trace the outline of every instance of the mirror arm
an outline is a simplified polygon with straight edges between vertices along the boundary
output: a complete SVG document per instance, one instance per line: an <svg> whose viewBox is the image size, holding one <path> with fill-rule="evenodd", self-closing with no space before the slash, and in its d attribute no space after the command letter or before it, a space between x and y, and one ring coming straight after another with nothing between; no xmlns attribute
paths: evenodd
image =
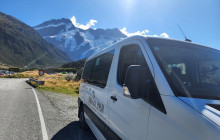
<svg viewBox="0 0 220 140"><path fill-rule="evenodd" d="M123 85L123 95L127 97L131 97L128 87L124 84Z"/></svg>

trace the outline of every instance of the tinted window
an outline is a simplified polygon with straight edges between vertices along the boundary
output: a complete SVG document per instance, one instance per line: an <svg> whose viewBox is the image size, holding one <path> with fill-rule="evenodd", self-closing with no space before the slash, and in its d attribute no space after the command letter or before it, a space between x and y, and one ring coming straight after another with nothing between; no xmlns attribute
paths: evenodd
<svg viewBox="0 0 220 140"><path fill-rule="evenodd" d="M109 73L112 61L114 55L114 51L110 51L110 52L105 53L87 62L84 69L83 76L84 81L91 84L104 88L106 86Z"/></svg>
<svg viewBox="0 0 220 140"><path fill-rule="evenodd" d="M91 80L92 72L94 65L94 61L95 63L94 58L93 60L87 61L85 65L82 78L87 81Z"/></svg>
<svg viewBox="0 0 220 140"><path fill-rule="evenodd" d="M220 83L220 61L214 61L202 60L204 61L199 61L198 66L200 79L199 79L201 83L208 84L218 85L219 87Z"/></svg>
<svg viewBox="0 0 220 140"><path fill-rule="evenodd" d="M118 68L118 82L121 86L122 85L124 84L125 76L127 69L130 65L146 65L145 59L143 55L139 46L132 44L134 45L125 46L121 48L119 59Z"/></svg>

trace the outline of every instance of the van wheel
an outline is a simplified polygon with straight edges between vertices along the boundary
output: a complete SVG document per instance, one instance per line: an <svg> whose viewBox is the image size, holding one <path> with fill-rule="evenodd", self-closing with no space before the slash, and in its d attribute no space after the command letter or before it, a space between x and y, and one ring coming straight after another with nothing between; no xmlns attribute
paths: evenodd
<svg viewBox="0 0 220 140"><path fill-rule="evenodd" d="M84 130L88 130L88 126L85 120L84 113L84 109L82 108L80 109L79 120L80 124L80 128Z"/></svg>

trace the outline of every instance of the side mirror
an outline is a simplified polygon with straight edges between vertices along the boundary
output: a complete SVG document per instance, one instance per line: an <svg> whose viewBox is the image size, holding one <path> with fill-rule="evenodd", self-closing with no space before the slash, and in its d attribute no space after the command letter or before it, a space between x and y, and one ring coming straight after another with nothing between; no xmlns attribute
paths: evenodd
<svg viewBox="0 0 220 140"><path fill-rule="evenodd" d="M147 71L146 67L138 65L132 65L130 66L129 66L126 72L125 81L125 83L123 87L123 92L125 96L129 96L134 99L140 98L147 99L148 99L150 89L151 89L153 81L152 80L151 75L150 77L150 72Z"/></svg>

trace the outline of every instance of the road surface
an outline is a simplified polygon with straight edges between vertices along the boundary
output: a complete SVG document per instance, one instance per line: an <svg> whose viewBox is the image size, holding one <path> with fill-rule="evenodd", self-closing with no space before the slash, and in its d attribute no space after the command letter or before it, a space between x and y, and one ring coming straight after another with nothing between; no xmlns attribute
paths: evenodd
<svg viewBox="0 0 220 140"><path fill-rule="evenodd" d="M50 139L59 140L68 140L72 139L76 140L87 139L95 139L93 134L89 131L84 131L79 128L79 122L77 121L69 122L62 117L57 110L45 96L40 92L30 86L26 82L27 79L12 79L0 78L0 140L24 140L28 139L33 140L41 140L41 139L45 140Z"/></svg>

